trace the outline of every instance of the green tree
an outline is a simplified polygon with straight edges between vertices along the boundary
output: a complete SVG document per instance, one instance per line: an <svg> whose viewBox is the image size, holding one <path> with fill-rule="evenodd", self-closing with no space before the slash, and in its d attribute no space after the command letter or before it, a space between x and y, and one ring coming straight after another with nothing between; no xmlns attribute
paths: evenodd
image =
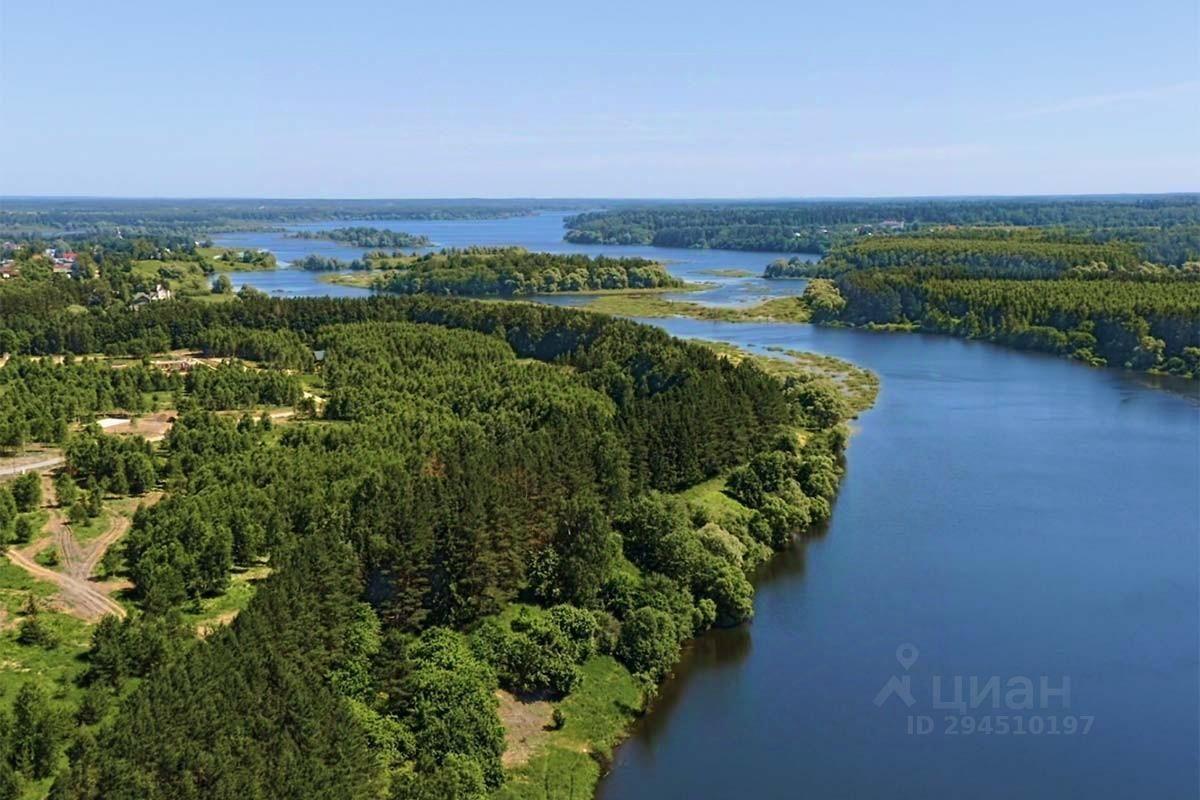
<svg viewBox="0 0 1200 800"><path fill-rule="evenodd" d="M37 472L29 471L10 482L11 491L18 510L22 512L28 512L36 510L40 505L42 498L41 476Z"/></svg>
<svg viewBox="0 0 1200 800"><path fill-rule="evenodd" d="M677 661L679 653L679 637L675 624L669 614L657 608L641 607L632 612L623 623L617 649L617 656L632 672L646 675L656 681L666 674Z"/></svg>
<svg viewBox="0 0 1200 800"><path fill-rule="evenodd" d="M69 508L78 500L79 492L78 487L73 479L66 471L59 473L54 480L55 492L58 504L60 508Z"/></svg>
<svg viewBox="0 0 1200 800"><path fill-rule="evenodd" d="M56 757L65 735L65 722L60 713L54 709L45 690L35 683L25 683L19 690L13 704L13 718L10 740L10 757L12 766L27 777L37 780L47 777L52 773Z"/></svg>

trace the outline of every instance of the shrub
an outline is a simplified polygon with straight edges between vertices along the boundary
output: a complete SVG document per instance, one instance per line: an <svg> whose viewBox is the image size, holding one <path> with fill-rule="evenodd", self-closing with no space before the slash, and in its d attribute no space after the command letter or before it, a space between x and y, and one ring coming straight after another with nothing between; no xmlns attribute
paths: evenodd
<svg viewBox="0 0 1200 800"><path fill-rule="evenodd" d="M641 607L631 613L622 626L616 655L632 672L648 676L657 681L670 670L679 656L679 638L675 624L669 614L657 608Z"/></svg>

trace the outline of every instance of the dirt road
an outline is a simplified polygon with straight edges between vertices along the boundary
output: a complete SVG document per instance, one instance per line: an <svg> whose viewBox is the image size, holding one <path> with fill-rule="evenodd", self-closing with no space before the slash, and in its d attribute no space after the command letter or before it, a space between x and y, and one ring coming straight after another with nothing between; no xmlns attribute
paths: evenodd
<svg viewBox="0 0 1200 800"><path fill-rule="evenodd" d="M7 553L8 559L38 579L56 584L69 612L89 622L97 621L105 615L113 614L121 618L126 616L125 609L103 593L89 581L76 578L41 566L18 550L10 549Z"/></svg>
<svg viewBox="0 0 1200 800"><path fill-rule="evenodd" d="M113 588L92 580L100 562L110 547L128 531L131 523L130 518L111 512L108 530L86 545L81 546L65 520L61 509L57 507L52 484L47 478L46 495L50 517L45 536L22 549L12 548L7 553L9 560L36 578L53 583L59 588L59 596L67 612L93 623L109 613L123 618L127 615L125 609L107 594ZM35 561L35 555L52 541L59 552L60 566L57 571L43 566ZM146 498L147 504L153 504L161 498L161 492L152 492Z"/></svg>

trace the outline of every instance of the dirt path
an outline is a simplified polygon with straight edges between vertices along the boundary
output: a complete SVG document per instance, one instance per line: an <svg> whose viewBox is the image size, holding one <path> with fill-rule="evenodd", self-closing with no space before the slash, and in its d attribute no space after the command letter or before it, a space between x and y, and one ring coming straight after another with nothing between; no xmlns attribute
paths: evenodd
<svg viewBox="0 0 1200 800"><path fill-rule="evenodd" d="M7 553L9 560L36 578L53 583L57 586L69 612L89 622L97 621L104 616L111 614L123 618L127 615L125 609L103 593L92 583L43 567L17 550L10 549Z"/></svg>
<svg viewBox="0 0 1200 800"><path fill-rule="evenodd" d="M10 549L7 554L10 560L36 578L51 582L58 587L61 600L68 612L87 621L96 621L110 613L124 619L126 610L108 595L120 584L99 583L92 580L98 566L109 548L129 530L131 522L129 518L112 511L108 529L86 546L81 546L74 535L57 505L52 484L47 480L46 496L50 520L47 526L47 535L23 549ZM34 557L51 542L58 548L61 569L53 570L36 563ZM162 492L152 492L145 498L148 505L156 503L162 496Z"/></svg>
<svg viewBox="0 0 1200 800"><path fill-rule="evenodd" d="M72 574L81 579L91 579L95 574L97 567L110 547L128 531L131 525L131 520L127 517L116 514L111 514L110 524L108 529L84 548L80 561L76 569ZM156 492L148 496L146 505L153 505L162 495Z"/></svg>

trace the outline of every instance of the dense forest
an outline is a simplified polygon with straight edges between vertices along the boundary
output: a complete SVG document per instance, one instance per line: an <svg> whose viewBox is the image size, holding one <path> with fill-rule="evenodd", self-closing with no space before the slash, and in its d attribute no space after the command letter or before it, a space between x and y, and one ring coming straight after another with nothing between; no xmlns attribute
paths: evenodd
<svg viewBox="0 0 1200 800"><path fill-rule="evenodd" d="M1160 195L1137 197L1006 198L764 202L760 203L701 203L628 206L571 216L565 220L566 240L579 243L646 244L668 247L690 247L789 252L824 253L834 244L866 229L888 230L901 226L920 229L929 225L984 225L1058 227L1090 231L1112 229L1107 239L1145 237L1156 250L1143 255L1153 260L1168 253L1168 263L1182 263L1174 259L1175 248L1153 230L1183 226L1200 226L1200 199L1195 195Z"/></svg>
<svg viewBox="0 0 1200 800"><path fill-rule="evenodd" d="M309 239L324 239L363 248L423 248L432 245L431 240L425 236L378 228L357 226L324 230L300 231L289 234L292 238Z"/></svg>
<svg viewBox="0 0 1200 800"><path fill-rule="evenodd" d="M1094 364L1166 372L1187 377L1200 377L1200 282L1187 280L1092 279L1069 277L1056 280L1013 280L970 277L960 272L929 270L868 270L847 272L834 281L813 279L803 295L815 322L904 327L992 341L1015 347L1064 355Z"/></svg>
<svg viewBox="0 0 1200 800"><path fill-rule="evenodd" d="M1128 269L1140 264L1139 254L1133 244L1118 242L1099 244L1067 240L1061 241L1037 231L1024 230L1019 235L1010 230L1000 235L947 235L939 232L921 235L874 236L836 247L818 264L803 265L795 261L777 262L766 268L765 278L797 277L807 274L835 275L848 270L860 269L910 267L962 267L973 273L987 275L1037 277L1056 276L1074 267L1100 263L1119 269Z"/></svg>
<svg viewBox="0 0 1200 800"><path fill-rule="evenodd" d="M280 300L249 293L219 304L172 300L129 311L117 302L84 309L51 281L0 285L4 351L13 355L0 371L0 396L23 398L10 415L28 436L67 443L64 484L97 493L138 495L157 485L166 496L136 513L121 553L137 613L96 625L82 676L82 703L70 719L31 681L0 720L0 785L9 793L53 775L53 798L482 798L506 782L497 689L560 699L557 726L580 724L569 702L600 669L646 692L670 671L684 641L711 626L745 620L753 610L748 571L797 533L827 518L841 471L845 409L831 386L796 378L781 379L646 326L568 309L418 297ZM83 423L92 414L135 405L146 392L170 392L176 420L160 446L108 436ZM235 621L197 642L181 621L181 613L228 590L237 572L264 564L271 570ZM91 352L136 357L147 350L194 349L232 361L174 376L143 359L120 365L77 357ZM728 515L681 499L675 491L723 477ZM220 409L295 403L308 417L283 425ZM320 387L320 405L300 396L306 381ZM68 353L61 365L38 357ZM591 758L575 753L590 776Z"/></svg>
<svg viewBox="0 0 1200 800"><path fill-rule="evenodd" d="M520 248L472 248L460 250L449 249L414 257L384 257L375 253L367 259L371 267L388 271L376 278L373 287L379 290L405 294L421 293L478 296L519 296L531 294L580 291L676 288L684 286L684 282L670 275L661 264L641 258L616 258L530 252Z"/></svg>

